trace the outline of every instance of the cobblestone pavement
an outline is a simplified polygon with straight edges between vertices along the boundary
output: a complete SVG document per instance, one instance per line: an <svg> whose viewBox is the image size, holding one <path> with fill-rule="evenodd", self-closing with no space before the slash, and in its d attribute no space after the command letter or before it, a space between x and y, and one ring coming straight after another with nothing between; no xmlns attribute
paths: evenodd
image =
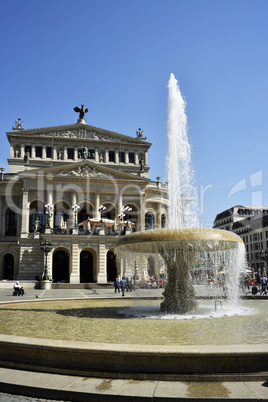
<svg viewBox="0 0 268 402"><path fill-rule="evenodd" d="M62 401L55 400L51 400L36 398L21 396L8 394L4 393L0 393L0 402L30 402L28 401L37 402L47 402L45 401L54 402L60 402ZM69 401L65 401L63 402L67 402Z"/></svg>

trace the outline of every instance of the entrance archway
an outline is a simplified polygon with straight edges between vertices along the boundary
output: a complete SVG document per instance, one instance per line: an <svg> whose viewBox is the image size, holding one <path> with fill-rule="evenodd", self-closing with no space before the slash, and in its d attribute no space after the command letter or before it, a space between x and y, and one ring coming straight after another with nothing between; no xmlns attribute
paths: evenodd
<svg viewBox="0 0 268 402"><path fill-rule="evenodd" d="M6 280L13 280L14 276L14 258L12 254L6 254L4 257L4 275L3 279Z"/></svg>
<svg viewBox="0 0 268 402"><path fill-rule="evenodd" d="M93 256L90 251L85 250L80 253L80 283L91 283L94 281L93 268Z"/></svg>
<svg viewBox="0 0 268 402"><path fill-rule="evenodd" d="M115 280L117 276L116 257L115 254L111 251L108 251L107 256L107 281L115 281Z"/></svg>
<svg viewBox="0 0 268 402"><path fill-rule="evenodd" d="M69 271L69 257L67 253L63 250L57 250L53 255L53 265L52 272L53 282L64 282L69 283L70 278Z"/></svg>

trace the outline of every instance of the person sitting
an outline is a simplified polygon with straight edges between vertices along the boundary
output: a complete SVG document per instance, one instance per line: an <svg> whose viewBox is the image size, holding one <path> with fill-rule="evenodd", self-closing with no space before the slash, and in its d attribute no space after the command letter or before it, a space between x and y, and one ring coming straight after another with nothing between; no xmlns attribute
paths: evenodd
<svg viewBox="0 0 268 402"><path fill-rule="evenodd" d="M16 281L16 284L14 285L14 289L19 295L23 295L24 293L24 291L19 282L20 281Z"/></svg>

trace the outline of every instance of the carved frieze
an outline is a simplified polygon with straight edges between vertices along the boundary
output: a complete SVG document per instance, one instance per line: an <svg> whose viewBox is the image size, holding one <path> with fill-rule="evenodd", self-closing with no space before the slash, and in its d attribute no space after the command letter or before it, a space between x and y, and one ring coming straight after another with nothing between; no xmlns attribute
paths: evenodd
<svg viewBox="0 0 268 402"><path fill-rule="evenodd" d="M67 170L63 170L59 172L60 177L61 176L66 176L94 178L99 178L114 179L114 175L108 174L98 171L94 168L92 168L88 166L79 166L76 168Z"/></svg>
<svg viewBox="0 0 268 402"><path fill-rule="evenodd" d="M75 129L64 131L51 131L47 133L43 133L39 135L43 137L65 138L87 139L92 140L110 141L121 142L125 142L124 140L109 136L110 135L97 133L94 131L90 131L85 128L77 128L79 129Z"/></svg>

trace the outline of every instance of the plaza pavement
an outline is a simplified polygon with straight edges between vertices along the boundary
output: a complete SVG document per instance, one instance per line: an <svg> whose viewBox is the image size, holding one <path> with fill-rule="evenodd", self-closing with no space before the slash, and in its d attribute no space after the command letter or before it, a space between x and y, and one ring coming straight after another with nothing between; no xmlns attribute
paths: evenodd
<svg viewBox="0 0 268 402"><path fill-rule="evenodd" d="M208 381L204 382L198 381L187 382L183 381L138 381L126 379L118 379L96 378L33 372L20 370L13 370L9 368L0 368L0 402L20 402L48 400L104 402L125 401L148 401L152 402L199 401L268 401L268 373L266 380L260 379L260 381L242 381L224 381L224 377L218 382ZM12 295L12 289L0 289L0 303L19 301L31 301L59 299L71 299L104 298L111 297L120 298L122 294L115 294L113 287L105 289L101 288L93 289L54 289L50 290L26 289L26 294L22 297L16 297ZM139 289L134 292L126 292L126 297L161 297L163 289ZM210 289L206 286L196 286L197 296L209 295L213 297L222 296L222 288Z"/></svg>

